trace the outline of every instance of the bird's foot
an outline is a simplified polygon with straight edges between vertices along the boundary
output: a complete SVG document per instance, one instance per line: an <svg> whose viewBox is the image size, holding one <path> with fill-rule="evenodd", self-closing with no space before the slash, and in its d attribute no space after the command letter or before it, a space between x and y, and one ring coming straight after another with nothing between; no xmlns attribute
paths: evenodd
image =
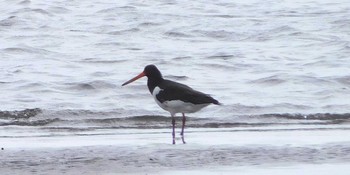
<svg viewBox="0 0 350 175"><path fill-rule="evenodd" d="M184 136L181 137L183 144L187 144L186 143L184 139Z"/></svg>

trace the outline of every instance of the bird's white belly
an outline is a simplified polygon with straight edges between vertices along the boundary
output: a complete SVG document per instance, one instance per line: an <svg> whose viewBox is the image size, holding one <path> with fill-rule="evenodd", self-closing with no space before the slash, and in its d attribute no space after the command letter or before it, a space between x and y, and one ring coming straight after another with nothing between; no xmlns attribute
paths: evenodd
<svg viewBox="0 0 350 175"><path fill-rule="evenodd" d="M159 104L160 107L170 112L171 113L192 113L196 112L205 107L209 105L210 104L194 104L186 102L184 102L180 100L174 100L170 101L164 101L164 102Z"/></svg>
<svg viewBox="0 0 350 175"><path fill-rule="evenodd" d="M196 112L205 107L209 105L210 104L194 104L187 102L185 102L180 100L176 100L164 101L162 104L156 97L156 95L162 90L158 87L156 87L153 91L152 96L153 94L154 99L159 106L163 109L173 114L180 113L192 113Z"/></svg>

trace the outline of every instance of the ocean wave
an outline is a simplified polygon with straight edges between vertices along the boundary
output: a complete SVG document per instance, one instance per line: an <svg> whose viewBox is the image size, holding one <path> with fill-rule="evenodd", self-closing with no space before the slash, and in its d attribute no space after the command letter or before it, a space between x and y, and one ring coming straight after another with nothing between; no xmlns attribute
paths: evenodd
<svg viewBox="0 0 350 175"><path fill-rule="evenodd" d="M142 31L138 28L129 28L131 29L120 30L109 32L108 33L108 34L113 35L120 35L131 34L136 33L140 31Z"/></svg>
<svg viewBox="0 0 350 175"><path fill-rule="evenodd" d="M350 85L350 76L344 76L342 77L338 78L335 80L342 84L346 85Z"/></svg>
<svg viewBox="0 0 350 175"><path fill-rule="evenodd" d="M127 60L103 60L96 58L88 58L78 61L80 63L86 63L95 64L93 65L98 64L120 64L126 61Z"/></svg>
<svg viewBox="0 0 350 175"><path fill-rule="evenodd" d="M190 78L187 76L183 76L171 75L168 75L164 76L165 78L173 80L186 80Z"/></svg>
<svg viewBox="0 0 350 175"><path fill-rule="evenodd" d="M303 120L341 120L350 120L350 113L339 114L333 113L318 113L314 114L264 114L260 116L265 117L272 117L284 119Z"/></svg>
<svg viewBox="0 0 350 175"><path fill-rule="evenodd" d="M239 41L245 38L246 37L242 34L231 31L223 30L192 30L191 33L196 36L201 37L209 38L221 40Z"/></svg>
<svg viewBox="0 0 350 175"><path fill-rule="evenodd" d="M33 47L24 45L22 45L18 47L10 47L2 49L0 50L4 52L4 53L15 54L36 54L40 55L53 54L58 54L55 52L53 52L46 49ZM15 36L18 37L20 36Z"/></svg>
<svg viewBox="0 0 350 175"><path fill-rule="evenodd" d="M53 119L36 120L32 121L30 120L24 121L26 120L18 120L10 121L0 122L0 126L45 126L52 123L59 121L61 120L57 118L55 118Z"/></svg>
<svg viewBox="0 0 350 175"><path fill-rule="evenodd" d="M169 128L171 125L171 119L169 116L153 115L145 115L127 116L118 110L114 111L105 111L73 110L51 111L35 108L16 111L0 111L0 126L32 126L56 128L96 128L105 129L109 128L120 129L126 128L141 129L146 129ZM311 125L309 124L318 125L339 124L350 123L350 113L337 114L333 113L298 114L281 114L277 113L275 114L247 115L248 116L233 116L229 118L210 118L188 117L187 123L187 127L198 128L229 128L270 126L281 125ZM175 117L176 121L180 122L183 117Z"/></svg>
<svg viewBox="0 0 350 175"><path fill-rule="evenodd" d="M68 83L64 84L67 85L69 90L79 90L77 91L84 90L91 90L104 89L115 88L116 86L116 85L103 81L90 81L92 82L80 83Z"/></svg>
<svg viewBox="0 0 350 175"><path fill-rule="evenodd" d="M27 119L35 116L43 112L42 111L42 110L38 108L35 108L33 109L16 110L12 111L0 111L0 119Z"/></svg>
<svg viewBox="0 0 350 175"><path fill-rule="evenodd" d="M118 7L113 7L100 10L95 13L103 13L107 14L114 13L121 13L121 11L131 12L136 10L136 7L132 6L122 6Z"/></svg>
<svg viewBox="0 0 350 175"><path fill-rule="evenodd" d="M51 13L43 9L37 8L36 9L30 8L23 8L19 9L12 13L16 14L27 13L31 14L35 14L35 13L43 15L52 16Z"/></svg>
<svg viewBox="0 0 350 175"><path fill-rule="evenodd" d="M286 78L280 75L273 75L271 76L265 77L250 81L250 83L257 84L276 85L281 84L286 82L287 80Z"/></svg>
<svg viewBox="0 0 350 175"><path fill-rule="evenodd" d="M167 31L169 32L165 32L164 35L168 37L179 38L190 38L194 36L192 36L182 32L176 31Z"/></svg>
<svg viewBox="0 0 350 175"><path fill-rule="evenodd" d="M24 22L21 20L16 16L11 16L7 18L0 21L0 26L5 27L10 27L18 23Z"/></svg>

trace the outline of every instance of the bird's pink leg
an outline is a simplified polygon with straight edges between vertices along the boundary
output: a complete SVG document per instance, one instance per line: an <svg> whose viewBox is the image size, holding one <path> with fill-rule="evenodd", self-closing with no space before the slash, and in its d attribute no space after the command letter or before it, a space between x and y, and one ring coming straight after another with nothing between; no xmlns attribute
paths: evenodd
<svg viewBox="0 0 350 175"><path fill-rule="evenodd" d="M173 114L171 114L172 118L172 143L175 144L175 115Z"/></svg>
<svg viewBox="0 0 350 175"><path fill-rule="evenodd" d="M181 134L182 138L182 141L184 145L186 143L184 139L184 131L186 120L185 114L183 113L182 112L183 117L182 120L182 130L180 134Z"/></svg>

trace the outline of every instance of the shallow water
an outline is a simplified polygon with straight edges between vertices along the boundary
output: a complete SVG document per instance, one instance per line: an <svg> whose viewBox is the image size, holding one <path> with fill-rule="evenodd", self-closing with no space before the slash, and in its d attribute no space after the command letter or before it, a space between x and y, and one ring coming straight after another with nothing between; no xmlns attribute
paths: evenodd
<svg viewBox="0 0 350 175"><path fill-rule="evenodd" d="M0 46L2 63L0 67L1 97L1 110L20 110L28 108L36 108L52 110L79 109L106 111L118 109L129 110L130 115L162 113L154 103L146 87L145 79L125 87L119 86L125 81L142 71L146 64L156 64L167 78L187 84L201 91L211 94L226 106L209 109L219 116L227 117L233 114L266 113L347 113L350 106L349 99L350 46L349 1L293 1L273 2L248 1L236 2L218 1L210 3L203 1L135 1L124 1L120 2L100 1L81 2L77 1L1 1ZM206 115L207 111L197 115Z"/></svg>
<svg viewBox="0 0 350 175"><path fill-rule="evenodd" d="M191 129L187 132L189 144L171 145L169 129L127 130L110 130L106 129L93 132L85 131L74 131L75 135L64 135L48 136L16 137L9 139L0 138L1 142L7 144L6 148L0 152L2 174L30 174L34 173L49 174L75 174L79 172L85 174L119 174L124 173L147 174L166 174L170 173L185 174L188 170L206 174L233 174L261 173L262 169L271 171L281 170L280 174L290 174L295 171L294 167L307 166L311 174L319 174L320 167L325 172L333 172L332 167L350 163L350 157L348 153L350 149L349 145L350 141L347 135L349 129L304 130L300 129L292 130L280 130L255 128L251 130L221 129ZM336 170L337 174L348 174L349 166L341 166ZM167 139L169 143L163 143ZM331 167L324 166L325 164Z"/></svg>
<svg viewBox="0 0 350 175"><path fill-rule="evenodd" d="M168 143L170 121L169 114L158 107L146 87L146 77L123 88L121 84L141 72L146 64L156 64L166 78L177 81L209 94L225 105L219 106L210 106L195 114L188 114L187 130L190 134L219 132L218 134L248 132L266 133L293 132L317 133L324 130L334 134L338 131L347 132L350 127L350 60L350 4L349 0L295 1L260 1L254 0L234 2L223 0L212 2L199 0L191 1L122 1L114 2L103 0L86 2L67 0L54 1L4 0L0 2L0 60L0 136L2 147L22 149L26 147L15 145L21 140L38 143L35 147L46 147L42 139L50 138L55 141L65 136L76 141L67 145L82 147L91 145L78 138L82 136L110 145L103 138L122 132L126 135L137 133L158 133L156 142ZM350 162L343 152L332 153L331 143L320 144L321 150L311 159L322 164L334 153L338 158L335 162ZM252 148L250 156L261 157L264 152L255 147L242 147L224 148L216 152L228 154ZM244 157L232 155L225 159L225 164L241 162ZM305 162L305 156L291 155L286 162ZM267 146L264 150L283 153L289 146L271 148ZM339 139L341 149L346 146L348 139ZM10 168L21 163L7 159ZM134 147L141 142L134 138L134 143L126 143ZM243 161L242 166L253 166L255 159L251 163ZM215 166L216 159L202 164ZM203 141L193 138L192 144L199 144ZM319 137L311 137L311 142L317 142ZM233 139L218 145L232 144ZM272 140L272 145L279 144L279 140ZM210 149L197 147L197 151ZM292 148L291 152L298 152L298 148ZM187 155L174 158L178 161ZM253 139L252 144L261 142ZM90 149L82 149L83 154ZM153 146L145 145L146 150Z"/></svg>

